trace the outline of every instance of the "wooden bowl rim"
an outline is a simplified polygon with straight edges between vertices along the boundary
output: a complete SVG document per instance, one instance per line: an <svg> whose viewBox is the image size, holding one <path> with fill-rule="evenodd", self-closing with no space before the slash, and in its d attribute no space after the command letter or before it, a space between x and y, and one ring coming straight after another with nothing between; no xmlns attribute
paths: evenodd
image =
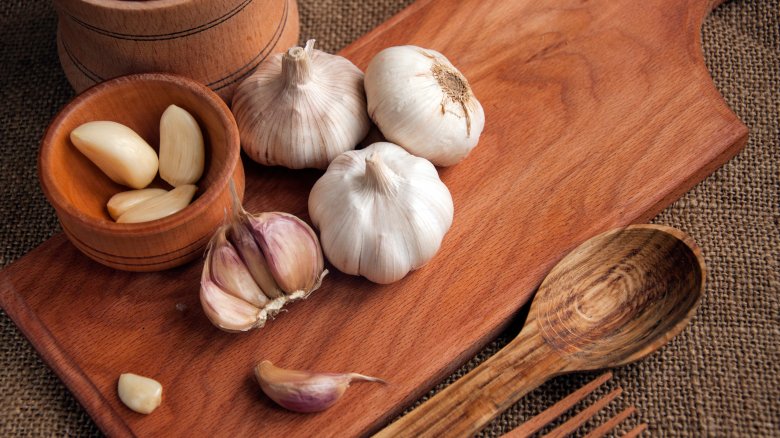
<svg viewBox="0 0 780 438"><path fill-rule="evenodd" d="M240 143L237 125L231 111L222 99L208 87L184 76L168 73L141 73L122 76L94 85L75 97L59 111L46 130L38 153L38 168L39 178L44 194L57 211L65 214L87 227L120 235L148 235L175 228L200 216L218 199L223 189L227 187L240 160ZM108 220L97 220L85 214L71 204L60 190L48 171L50 159L49 151L52 147L53 138L62 123L78 108L83 104L118 86L126 86L128 82L158 82L185 89L191 92L207 106L215 110L221 123L225 129L227 154L226 160L229 164L219 169L213 183L191 204L184 209L167 217L147 222L123 224Z"/></svg>
<svg viewBox="0 0 780 438"><path fill-rule="evenodd" d="M93 8L112 11L130 12L141 11L157 10L176 7L189 4L194 3L194 0L157 0L137 1L115 0L71 0Z"/></svg>

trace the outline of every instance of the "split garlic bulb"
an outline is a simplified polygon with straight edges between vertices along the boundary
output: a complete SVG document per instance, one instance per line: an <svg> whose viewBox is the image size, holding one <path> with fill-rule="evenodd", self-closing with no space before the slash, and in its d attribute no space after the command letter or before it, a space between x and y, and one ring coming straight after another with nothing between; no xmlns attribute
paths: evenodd
<svg viewBox="0 0 780 438"><path fill-rule="evenodd" d="M293 215L281 212L270 212L254 215L244 211L233 191L234 214L228 223L219 228L210 242L201 277L200 301L206 316L216 327L229 332L239 332L262 327L288 303L306 298L319 287L323 278L327 273L320 244L314 231L304 222Z"/></svg>
<svg viewBox="0 0 780 438"><path fill-rule="evenodd" d="M362 150L346 152L335 159L321 178L315 183L308 201L309 214L315 226L320 229L321 242L325 255L334 266L343 272L354 275L361 275L376 283L388 284L401 279L409 272L422 266L435 255L452 223L454 210L452 198L448 189L441 181L434 166L427 160L413 156L397 145L380 141Z"/></svg>
<svg viewBox="0 0 780 438"><path fill-rule="evenodd" d="M477 144L484 126L485 118L482 107L474 95L465 77L439 52L414 46L397 46L382 50L370 61L365 74L365 88L369 114L386 139L403 147L413 154L427 159L439 166L449 166L461 161Z"/></svg>
<svg viewBox="0 0 780 438"><path fill-rule="evenodd" d="M314 40L309 40L304 48L295 47L266 61L248 78L237 87L233 100L233 110L240 133L242 147L250 158L264 165L279 165L294 169L307 168L325 169L334 158L345 151L353 149L367 134L370 123L367 115L362 72L348 59L313 49Z"/></svg>

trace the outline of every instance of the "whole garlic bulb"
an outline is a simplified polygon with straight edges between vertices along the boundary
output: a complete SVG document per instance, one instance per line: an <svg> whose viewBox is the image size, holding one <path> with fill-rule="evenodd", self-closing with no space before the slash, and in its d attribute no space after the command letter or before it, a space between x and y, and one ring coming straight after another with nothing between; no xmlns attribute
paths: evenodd
<svg viewBox="0 0 780 438"><path fill-rule="evenodd" d="M370 123L367 115L362 72L346 58L313 49L314 40L309 40L304 48L296 47L270 58L237 87L233 100L233 110L240 133L242 147L250 158L264 165L279 165L294 169L307 168L325 169L332 160L342 152L353 149L367 134Z"/></svg>
<svg viewBox="0 0 780 438"><path fill-rule="evenodd" d="M423 157L440 166L449 166L461 161L477 144L485 122L484 110L473 93L466 78L439 52L414 46L397 46L382 50L370 61L365 74L365 89L367 97L368 112L386 139L403 147L412 154Z"/></svg>
<svg viewBox="0 0 780 438"><path fill-rule="evenodd" d="M452 198L448 189L441 181L434 166L427 160L413 156L397 145L379 141L362 150L346 152L335 159L321 178L315 183L308 201L309 214L315 226L320 229L321 242L325 255L334 266L343 272L354 275L361 275L376 283L391 283L401 279L409 272L422 266L436 254L444 236L451 226L454 210Z"/></svg>

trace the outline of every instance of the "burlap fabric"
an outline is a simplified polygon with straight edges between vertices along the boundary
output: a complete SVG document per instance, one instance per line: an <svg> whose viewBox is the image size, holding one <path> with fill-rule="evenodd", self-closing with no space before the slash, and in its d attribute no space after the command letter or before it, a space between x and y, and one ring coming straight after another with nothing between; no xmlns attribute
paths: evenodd
<svg viewBox="0 0 780 438"><path fill-rule="evenodd" d="M780 274L778 250L780 246L779 112L780 70L780 0L738 0L721 5L706 21L703 32L704 54L717 86L733 110L750 127L750 140L745 150L654 220L689 232L702 247L711 273L702 305L689 328L659 352L640 362L615 370L615 377L599 394L620 385L626 392L600 415L602 420L631 404L639 410L626 425L648 422L652 435L687 436L780 436ZM0 1L2 63L0 67L2 143L0 204L2 251L0 262L4 267L58 231L55 216L38 187L35 162L37 145L50 118L73 94L58 65L54 36L56 16L48 0ZM4 312L0 316L0 436L100 435L99 430L55 375L46 367ZM411 0L300 0L302 39L317 37L320 49L335 51L399 11ZM593 378L593 373L559 377L529 395L482 431L485 436L499 436ZM436 389L440 389L491 355L511 337L509 332L493 343Z"/></svg>

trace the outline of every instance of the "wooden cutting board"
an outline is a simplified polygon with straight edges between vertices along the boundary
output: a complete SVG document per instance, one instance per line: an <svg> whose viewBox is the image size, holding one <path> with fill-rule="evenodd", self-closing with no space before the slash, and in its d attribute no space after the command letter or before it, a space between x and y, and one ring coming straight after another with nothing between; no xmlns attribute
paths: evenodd
<svg viewBox="0 0 780 438"><path fill-rule="evenodd" d="M108 435L172 436L361 436L379 428L496 336L529 298L546 273L565 253L587 238L612 227L647 220L735 154L746 143L747 129L729 110L713 86L702 59L699 31L712 0L559 0L551 1L421 0L341 52L362 68L383 47L408 43L433 48L447 55L471 82L485 109L487 124L479 145L463 163L439 171L454 196L455 220L439 254L427 266L395 284L382 286L334 272L310 300L292 306L265 329L246 334L226 334L212 327L200 309L198 298L200 262L165 272L149 274L119 272L100 266L80 254L59 234L2 272L0 303ZM263 358L285 367L331 371L353 371L385 378L390 385L355 384L334 408L315 415L299 415L276 408L259 390L252 377L252 366ZM247 163L247 204L249 211L282 210L306 216L307 194L320 172L271 169ZM123 406L114 393L118 374L129 371L154 377L164 384L164 403L150 416L137 415Z"/></svg>

